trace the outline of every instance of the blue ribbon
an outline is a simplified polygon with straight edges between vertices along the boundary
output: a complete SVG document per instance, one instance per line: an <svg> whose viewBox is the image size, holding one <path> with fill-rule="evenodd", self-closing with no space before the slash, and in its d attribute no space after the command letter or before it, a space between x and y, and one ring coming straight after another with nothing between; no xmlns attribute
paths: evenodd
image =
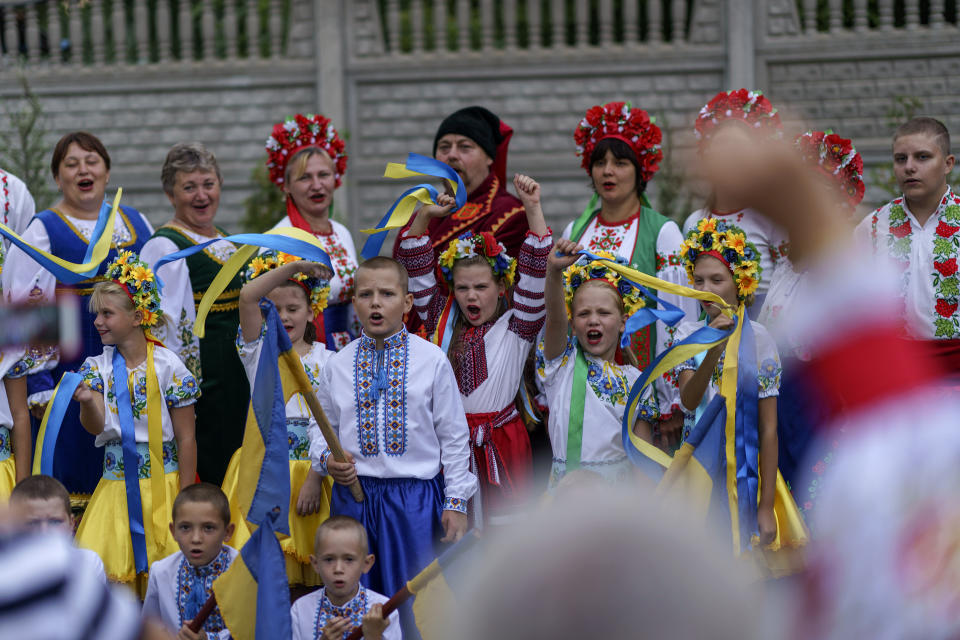
<svg viewBox="0 0 960 640"><path fill-rule="evenodd" d="M455 192L456 210L462 208L466 203L467 198L466 189L458 173L448 165L429 157L414 153L410 153L405 164L407 170L439 178L453 181L456 185ZM391 218L395 209L407 196L420 189L426 189L435 204L440 193L433 185L422 183L406 190L398 197L374 228L382 229ZM384 230L370 235L362 247L361 256L365 259L369 259L380 254L381 248L390 230Z"/></svg>
<svg viewBox="0 0 960 640"><path fill-rule="evenodd" d="M677 306L657 297L648 289L623 275L618 273L619 277L639 290L648 301L653 301L663 306L663 310L656 306L645 306L627 318L624 331L621 337L620 346L624 348L630 345L630 335L658 321L662 321L669 326L674 326L685 317L685 312ZM585 250L577 252L591 260L603 261L608 259L597 255Z"/></svg>
<svg viewBox="0 0 960 640"><path fill-rule="evenodd" d="M58 281L70 284L77 284L97 274L99 270L100 264L84 272L77 273L69 270L51 261L34 247L22 240L19 236L8 229L0 227L0 234L8 239L43 268L53 274ZM101 206L96 223L81 264L89 262L92 258L92 254L97 240L103 234L112 206L106 199Z"/></svg>
<svg viewBox="0 0 960 640"><path fill-rule="evenodd" d="M119 349L115 347L112 362L112 376L118 411L118 416L121 429L121 440L124 464L124 482L126 491L128 518L135 563L137 573L147 572L148 564L138 470L139 469L134 420L126 376L127 370L125 360ZM151 473L156 473L157 469L153 468L156 463L160 464L160 473L163 473L162 461L151 461Z"/></svg>
<svg viewBox="0 0 960 640"><path fill-rule="evenodd" d="M264 448L264 457L260 466L258 482L246 517L249 522L259 523L277 514L276 530L289 534L289 522L288 515L290 498L289 454L287 442L286 416L283 387L279 366L280 353L293 349L289 337L283 327L275 307L269 299L260 300L260 308L267 327L259 359L256 378L252 390L252 407Z"/></svg>
<svg viewBox="0 0 960 640"><path fill-rule="evenodd" d="M698 329L685 339L672 345L655 358L641 373L631 388L626 404L627 409L624 413L622 424L622 442L629 459L635 466L645 466L647 457L635 450L629 438L633 427L633 417L631 409L634 405L636 399L646 386L653 371L666 356L674 349L684 345L697 344L709 344L732 335L736 325L736 317L734 317L734 323L732 328L726 331L707 326Z"/></svg>
<svg viewBox="0 0 960 640"><path fill-rule="evenodd" d="M736 473L739 516L740 548L745 549L750 547L751 536L758 532L757 517L759 478L759 447L758 392L756 346L752 324L749 318L744 318L738 354L738 374L735 427ZM773 486L767 489L773 491Z"/></svg>
<svg viewBox="0 0 960 640"><path fill-rule="evenodd" d="M46 418L46 428L41 435L42 439L39 444L37 454L40 458L40 464L39 473L46 475L53 476L53 469L56 444L64 417L77 387L82 382L82 376L74 372L67 372L63 375L54 392Z"/></svg>
<svg viewBox="0 0 960 640"><path fill-rule="evenodd" d="M286 253L324 265L335 273L329 257L321 248L298 239L282 235L243 233L213 239L164 256L155 263L152 268L156 278L158 287L162 290L163 284L158 274L158 270L164 265L174 261L186 258L203 250L214 243L224 240L237 244L245 244L258 246Z"/></svg>

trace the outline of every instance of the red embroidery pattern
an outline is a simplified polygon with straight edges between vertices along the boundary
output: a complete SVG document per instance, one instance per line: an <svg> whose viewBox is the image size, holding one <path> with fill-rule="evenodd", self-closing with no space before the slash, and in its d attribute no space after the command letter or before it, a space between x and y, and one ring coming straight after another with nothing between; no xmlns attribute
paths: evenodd
<svg viewBox="0 0 960 640"><path fill-rule="evenodd" d="M469 395L487 379L487 362L486 358L484 336L493 323L488 323L479 327L468 327L462 332L457 350L454 355L454 371L462 395Z"/></svg>

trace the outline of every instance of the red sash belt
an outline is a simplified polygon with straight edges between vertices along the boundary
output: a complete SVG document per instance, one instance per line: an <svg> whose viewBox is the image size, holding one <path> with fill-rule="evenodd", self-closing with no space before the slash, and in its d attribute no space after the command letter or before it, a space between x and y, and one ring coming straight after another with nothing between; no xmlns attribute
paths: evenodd
<svg viewBox="0 0 960 640"><path fill-rule="evenodd" d="M493 430L501 428L515 420L523 421L515 405L511 404L501 411L492 413L470 413L466 415L470 430L471 454L471 470L476 474L478 470L475 449L483 449L487 474L490 484L501 486L501 470L508 488L512 486L509 475L497 446L492 437Z"/></svg>

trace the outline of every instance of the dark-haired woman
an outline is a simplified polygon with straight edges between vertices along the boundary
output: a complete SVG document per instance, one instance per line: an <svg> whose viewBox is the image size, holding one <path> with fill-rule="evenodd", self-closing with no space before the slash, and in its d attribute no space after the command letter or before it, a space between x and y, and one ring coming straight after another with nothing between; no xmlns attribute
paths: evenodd
<svg viewBox="0 0 960 640"><path fill-rule="evenodd" d="M639 271L673 283L688 285L688 279L679 256L682 237L678 225L651 208L643 194L647 184L659 168L661 132L645 111L631 107L629 103L614 102L590 108L574 132L577 154L582 158L582 166L591 178L595 196L587 210L564 229L562 237L576 241L591 252L606 251L626 259ZM661 446L668 449L677 443L683 425L676 380L669 375L657 381L654 390L660 413L660 428L655 430ZM672 342L673 329L659 322L631 336L631 347L641 370ZM698 317L698 308L695 300L663 293L663 298L684 310L690 320Z"/></svg>
<svg viewBox="0 0 960 640"><path fill-rule="evenodd" d="M50 169L63 198L53 207L37 213L22 235L25 242L70 262L83 263L90 239L102 207L111 206L105 196L111 165L109 154L101 141L89 132L78 131L66 134L55 145ZM102 344L87 305L94 285L103 280L106 267L121 250L138 252L154 232L144 215L129 206L121 205L115 220L110 251L96 275L77 284L59 283L52 273L44 269L17 247L12 246L3 269L3 292L7 300L14 302L35 301L52 302L57 295L77 296L81 312L81 352L61 361L51 372L54 383L66 372L76 370L87 356L101 354ZM103 467L103 452L94 446L94 437L83 429L79 421L79 405L71 402L62 423L54 456L53 473L74 494L91 494L101 476ZM32 406L45 404L52 393L52 387L36 374L28 380ZM50 354L41 355L30 349L28 356L32 374L56 363L56 354L45 363L39 361Z"/></svg>

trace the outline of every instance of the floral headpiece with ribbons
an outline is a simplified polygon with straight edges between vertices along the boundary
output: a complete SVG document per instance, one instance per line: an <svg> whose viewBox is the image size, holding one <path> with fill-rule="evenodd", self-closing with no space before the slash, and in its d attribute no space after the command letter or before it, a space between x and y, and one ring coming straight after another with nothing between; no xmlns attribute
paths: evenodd
<svg viewBox="0 0 960 640"><path fill-rule="evenodd" d="M630 316L646 305L641 291L631 282L601 261L591 260L584 256L565 270L563 275L564 283L565 300L567 307L568 316L572 317L574 296L578 288L589 281L600 281L612 287L621 297L626 315ZM604 251L597 251L595 255L625 266L629 266L627 261L623 258Z"/></svg>
<svg viewBox="0 0 960 640"><path fill-rule="evenodd" d="M681 245L681 254L691 285L694 279L694 264L701 255L709 255L723 262L732 273L738 290L738 299L742 301L757 290L761 277L760 255L755 245L747 240L744 232L741 228L716 218L705 218L700 221L695 229L691 231Z"/></svg>
<svg viewBox="0 0 960 640"><path fill-rule="evenodd" d="M279 187L283 187L285 171L290 158L302 149L309 147L317 147L325 150L333 161L335 174L336 186L340 186L342 177L346 170L347 158L344 141L340 137L328 118L320 114L298 114L286 118L283 122L275 124L271 134L266 140L267 162L270 180Z"/></svg>
<svg viewBox="0 0 960 640"><path fill-rule="evenodd" d="M444 279L452 286L453 280L453 269L456 261L469 257L483 256L489 264L496 279L502 279L507 287L513 286L516 269L516 260L508 255L503 244L497 241L493 234L486 232L477 233L471 232L466 232L450 242L446 250L441 253L438 263L439 269Z"/></svg>
<svg viewBox="0 0 960 640"><path fill-rule="evenodd" d="M107 268L105 277L124 288L133 303L135 310L140 312L142 316L141 326L146 327L156 326L162 315L159 290L155 276L149 266L139 258L137 254L129 251L121 251L114 260Z"/></svg>
<svg viewBox="0 0 960 640"><path fill-rule="evenodd" d="M782 123L777 110L759 90L741 89L717 93L700 111L695 122L695 136L701 146L709 139L717 126L727 120L737 120L771 138L780 138L782 134Z"/></svg>
<svg viewBox="0 0 960 640"><path fill-rule="evenodd" d="M864 198L865 188L862 176L863 162L860 153L854 148L850 139L842 138L830 130L825 131L808 131L797 136L794 143L805 163L834 180L842 193L844 205L852 212Z"/></svg>
<svg viewBox="0 0 960 640"><path fill-rule="evenodd" d="M330 292L330 287L328 281L320 278L312 277L302 273L297 273L289 280L302 287L307 294L310 302L310 307L314 317L319 316L327 306L328 297ZM301 258L282 252L268 250L252 259L243 274L243 281L247 282L267 272L289 263L301 260Z"/></svg>
<svg viewBox="0 0 960 640"><path fill-rule="evenodd" d="M663 155L661 150L662 132L645 110L632 108L630 102L611 102L601 106L597 105L590 108L578 125L574 133L577 155L581 157L581 165L588 175L591 173L591 157L596 146L602 139L615 138L627 143L633 151L640 168L641 178L644 182L649 182L657 171Z"/></svg>

